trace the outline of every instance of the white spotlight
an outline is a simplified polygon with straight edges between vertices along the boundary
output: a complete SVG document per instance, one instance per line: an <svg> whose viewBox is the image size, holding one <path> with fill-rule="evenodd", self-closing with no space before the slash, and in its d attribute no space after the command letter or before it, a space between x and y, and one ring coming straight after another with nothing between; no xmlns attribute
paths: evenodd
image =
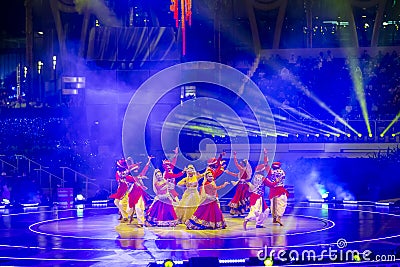
<svg viewBox="0 0 400 267"><path fill-rule="evenodd" d="M74 199L77 201L81 201L85 199L83 195L81 194L77 194L76 198Z"/></svg>

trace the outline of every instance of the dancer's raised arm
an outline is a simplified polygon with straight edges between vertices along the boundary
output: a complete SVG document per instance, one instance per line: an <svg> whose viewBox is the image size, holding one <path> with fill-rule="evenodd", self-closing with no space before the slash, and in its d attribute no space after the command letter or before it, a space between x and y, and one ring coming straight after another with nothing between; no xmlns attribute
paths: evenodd
<svg viewBox="0 0 400 267"><path fill-rule="evenodd" d="M224 172L232 176L237 177L238 177L238 173L235 173L228 170L225 170Z"/></svg>
<svg viewBox="0 0 400 267"><path fill-rule="evenodd" d="M237 159L237 152L235 151L233 152L234 156L234 163L238 170L240 171L244 171L244 167L240 165L240 164Z"/></svg>
<svg viewBox="0 0 400 267"><path fill-rule="evenodd" d="M155 157L152 156L148 156L148 161L138 176L141 177L145 176L147 172L152 159Z"/></svg>
<svg viewBox="0 0 400 267"><path fill-rule="evenodd" d="M268 149L264 148L264 160L265 170L267 174L268 174L270 170L269 161L268 157L267 150Z"/></svg>
<svg viewBox="0 0 400 267"><path fill-rule="evenodd" d="M220 154L217 160L217 163L216 168L214 172L215 179L216 178L218 178L224 171L224 166L222 164L223 161L222 158L225 153L226 152L224 152Z"/></svg>
<svg viewBox="0 0 400 267"><path fill-rule="evenodd" d="M171 162L171 169L173 170L176 165L177 161L178 153L178 147L177 147L172 151L174 152L174 156Z"/></svg>

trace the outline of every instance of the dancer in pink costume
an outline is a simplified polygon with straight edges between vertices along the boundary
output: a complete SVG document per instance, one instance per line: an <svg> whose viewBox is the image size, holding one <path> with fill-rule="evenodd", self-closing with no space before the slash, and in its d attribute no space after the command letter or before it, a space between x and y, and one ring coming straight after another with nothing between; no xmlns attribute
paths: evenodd
<svg viewBox="0 0 400 267"><path fill-rule="evenodd" d="M252 171L251 167L247 159L244 159L240 165L237 159L237 154L238 153L234 152L234 162L236 166L239 171L238 173L234 173L228 170L224 171L229 174L238 178L238 180L231 183L236 186L236 190L234 195L232 199L228 205L230 208L230 215L236 215L240 216L244 214L247 210L249 206L249 197L250 195L248 181L251 179Z"/></svg>
<svg viewBox="0 0 400 267"><path fill-rule="evenodd" d="M174 200L171 195L169 191L168 183L159 169L155 169L153 176L153 189L156 195L150 207L146 213L146 225L151 226L157 226L161 227L176 226L179 222L172 203Z"/></svg>
<svg viewBox="0 0 400 267"><path fill-rule="evenodd" d="M206 170L205 175L205 179L202 186L202 201L190 219L186 221L186 225L188 229L200 230L209 229L221 229L226 228L226 224L221 210L219 204L217 194L217 190L223 188L229 184L229 182L225 182L223 185L217 186L214 180L213 172L210 170Z"/></svg>

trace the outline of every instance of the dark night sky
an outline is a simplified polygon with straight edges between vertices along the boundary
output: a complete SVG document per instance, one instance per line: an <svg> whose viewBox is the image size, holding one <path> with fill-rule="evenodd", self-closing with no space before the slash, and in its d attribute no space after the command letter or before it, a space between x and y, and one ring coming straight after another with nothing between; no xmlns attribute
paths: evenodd
<svg viewBox="0 0 400 267"><path fill-rule="evenodd" d="M1 1L0 16L0 38L7 37L7 38L12 37L23 37L25 30L25 13L24 0L5 0Z"/></svg>

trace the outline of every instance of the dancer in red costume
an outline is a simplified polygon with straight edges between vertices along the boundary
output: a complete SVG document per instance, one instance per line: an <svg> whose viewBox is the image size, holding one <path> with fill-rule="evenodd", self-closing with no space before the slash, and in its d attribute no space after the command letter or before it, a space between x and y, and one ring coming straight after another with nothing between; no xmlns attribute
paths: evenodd
<svg viewBox="0 0 400 267"><path fill-rule="evenodd" d="M226 162L221 158L225 155L225 152L224 152L220 154L218 158L212 157L214 158L210 158L207 162L207 167L205 173L203 173L204 176L207 171L211 171L215 180L224 173L224 171L225 165L222 163ZM200 190L200 194L202 193L203 187L201 187ZM218 199L218 195L217 193L217 197Z"/></svg>
<svg viewBox="0 0 400 267"><path fill-rule="evenodd" d="M213 173L211 170L206 170L205 175L205 179L202 186L202 201L192 216L185 223L188 229L196 230L213 229L221 229L226 228L226 224L222 212L218 203L217 191L230 183L226 182L218 187L215 183Z"/></svg>
<svg viewBox="0 0 400 267"><path fill-rule="evenodd" d="M156 196L148 211L146 213L146 225L151 226L158 226L162 227L175 226L180 223L178 219L172 204L174 200L171 195L168 188L168 183L159 169L155 169L153 176L153 189L156 195Z"/></svg>
<svg viewBox="0 0 400 267"><path fill-rule="evenodd" d="M273 218L273 223L277 223L282 226L281 218L286 210L287 204L287 200L289 196L288 191L284 188L285 172L281 168L281 162L273 162L270 170L268 174L268 178L271 183L274 183L274 185L270 187L270 192L269 197L271 204L271 210Z"/></svg>
<svg viewBox="0 0 400 267"><path fill-rule="evenodd" d="M154 157L149 156L148 161L141 172L136 176L132 176L132 180L127 182L133 182L129 189L128 201L129 205L128 212L131 215L130 222L131 223L133 219L133 213L136 212L137 219L139 228L143 226L145 221L144 214L145 206L147 202L150 198L145 191L147 188L143 183L142 179L146 177L145 176L149 167L151 160ZM135 164L132 164L130 167L133 172L137 173L139 168L139 163Z"/></svg>
<svg viewBox="0 0 400 267"><path fill-rule="evenodd" d="M269 209L265 201L264 195L265 193L265 186L271 187L276 185L276 182L273 183L265 177L265 171L269 172L268 157L266 148L264 150L264 163L259 165L255 169L255 173L252 182L248 182L250 193L251 191L250 200L250 210L248 214L245 218L243 224L244 231L246 228L248 221L256 221L256 228L264 228L263 224L267 217L269 213Z"/></svg>
<svg viewBox="0 0 400 267"><path fill-rule="evenodd" d="M116 181L118 182L118 186L117 191L108 197L114 199L114 203L117 207L121 216L121 219L125 222L129 221L128 220L128 213L126 212L126 208L124 204L123 203L125 198L125 202L126 202L128 187L128 183L127 179L132 181L133 177L130 175L129 171L128 166L125 160L126 159L122 159L117 161Z"/></svg>
<svg viewBox="0 0 400 267"><path fill-rule="evenodd" d="M207 170L211 170L215 179L216 179L224 173L224 164L223 166L224 160L222 160L223 155L225 155L225 152L224 152L219 155L218 159L214 157L215 158L210 158L207 163Z"/></svg>
<svg viewBox="0 0 400 267"><path fill-rule="evenodd" d="M231 200L228 205L231 209L230 210L230 215L236 215L240 216L244 214L248 208L249 204L249 198L250 194L249 189L249 185L246 183L251 179L252 171L251 167L248 161L245 158L240 165L237 159L237 154L238 153L234 152L234 162L239 171L238 173L234 173L228 170L224 171L229 174L238 178L238 181L232 181L232 183L235 187L237 185L234 197Z"/></svg>
<svg viewBox="0 0 400 267"><path fill-rule="evenodd" d="M167 182L168 182L168 186L169 192L176 203L179 201L178 194L176 190L175 191L176 183L176 179L181 177L184 175L184 171L182 171L176 174L173 171L175 167L177 161L178 153L178 147L176 147L174 151L174 156L171 162L169 159L163 160L163 164L162 164L164 171L163 175Z"/></svg>
<svg viewBox="0 0 400 267"><path fill-rule="evenodd" d="M267 165L263 164L259 164L256 168L252 183L248 182L251 193L250 200L250 210L248 214L244 219L243 226L244 230L248 229L247 228L247 223L250 221L256 221L256 228L264 228L263 224L267 218L269 213L269 209L265 201L264 195L265 193L265 186L271 187L275 186L278 182L272 182L263 175Z"/></svg>

